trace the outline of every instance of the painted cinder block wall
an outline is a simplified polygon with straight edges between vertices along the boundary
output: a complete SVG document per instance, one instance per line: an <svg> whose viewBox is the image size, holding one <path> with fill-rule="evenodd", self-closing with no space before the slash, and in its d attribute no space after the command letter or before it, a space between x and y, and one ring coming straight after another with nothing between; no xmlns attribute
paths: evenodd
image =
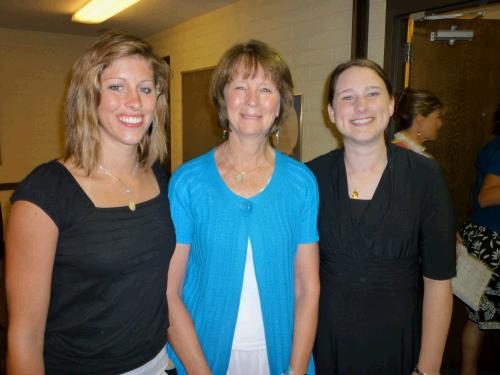
<svg viewBox="0 0 500 375"><path fill-rule="evenodd" d="M312 1L298 0L242 0L225 7L185 22L177 26L153 35L148 38L160 55L170 57L172 73L171 82L171 119L172 165L174 170L182 161L182 90L181 73L215 66L220 57L232 44L253 38L262 40L270 44L283 54L291 69L297 93L303 94L302 159L307 161L338 146L338 142L325 115L323 97L326 77L335 65L350 58L352 19L352 0L316 0ZM369 57L383 63L383 34L385 18L385 0L371 1L370 12L371 21L369 27Z"/></svg>
<svg viewBox="0 0 500 375"><path fill-rule="evenodd" d="M0 174L0 183L18 182L28 174L38 164L61 156L63 151L63 103L70 70L74 62L93 39L88 37L0 28L0 79L2 90L0 90L0 153L1 157ZM0 198L4 219L9 209L9 198L12 191L0 192Z"/></svg>
<svg viewBox="0 0 500 375"><path fill-rule="evenodd" d="M283 54L291 67L297 92L304 95L303 161L306 161L333 148L338 144L324 115L323 93L326 76L336 64L350 57L352 0L241 0L228 6L195 18L146 38L153 44L159 54L171 56L172 73L172 157L174 169L181 163L182 151L181 72L214 66L224 51L234 43L251 38L261 39L271 44ZM61 156L63 149L63 102L70 70L73 63L94 38L78 36L0 28L0 80L3 88L0 92L0 143L2 163L0 167L0 183L18 182L38 164ZM368 51L369 57L382 64L383 58L385 0L371 0L370 5L369 42ZM8 200L11 192L0 192L0 202L3 208L4 219L9 210Z"/></svg>
<svg viewBox="0 0 500 375"><path fill-rule="evenodd" d="M172 164L174 169L182 162L182 90L181 73L216 65L220 57L232 44L250 39L259 39L268 43L283 54L291 69L295 85L295 91L303 95L303 154L303 160L307 160L336 146L337 142L330 129L326 126L323 111L323 90L325 78L335 64L350 57L352 11L352 0L317 0L313 1L293 0L241 0L223 8L201 16L147 38L161 55L170 55L172 72L171 87Z"/></svg>

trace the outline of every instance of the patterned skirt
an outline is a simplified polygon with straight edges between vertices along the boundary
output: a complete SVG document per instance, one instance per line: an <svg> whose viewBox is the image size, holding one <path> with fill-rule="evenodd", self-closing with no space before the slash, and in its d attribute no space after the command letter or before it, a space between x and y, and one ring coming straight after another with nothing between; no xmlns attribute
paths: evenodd
<svg viewBox="0 0 500 375"><path fill-rule="evenodd" d="M500 262L500 233L495 232L471 222L466 222L460 229L460 233L463 239L464 246L468 249L469 254L473 255L489 266L493 270L493 274L482 298L479 310L477 311L465 306L468 317L477 324L480 329L500 329L500 281L499 276L500 270L499 266Z"/></svg>

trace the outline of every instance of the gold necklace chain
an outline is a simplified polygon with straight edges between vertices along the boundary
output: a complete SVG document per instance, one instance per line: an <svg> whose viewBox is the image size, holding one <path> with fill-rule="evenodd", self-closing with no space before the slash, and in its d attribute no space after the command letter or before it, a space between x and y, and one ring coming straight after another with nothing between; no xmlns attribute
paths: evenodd
<svg viewBox="0 0 500 375"><path fill-rule="evenodd" d="M101 164L97 165L103 172L106 175L112 179L113 183L119 182L126 189L124 190L129 196L129 200L128 207L130 211L135 211L136 207L136 203L132 200L131 195L133 191L130 185L130 183L134 176L138 168L138 162L136 162L136 164L131 174L128 179L127 183L125 183L119 178L115 176Z"/></svg>
<svg viewBox="0 0 500 375"><path fill-rule="evenodd" d="M351 192L350 195L351 199L358 199L359 197L359 192L357 187L354 187ZM378 172L376 171L372 171L371 174ZM346 173L347 175L347 170L348 168L346 164L346 166ZM387 162L384 162L384 169L385 167L385 166ZM378 166L377 169L379 168Z"/></svg>
<svg viewBox="0 0 500 375"><path fill-rule="evenodd" d="M264 157L263 161L253 168L245 171L239 171L232 163L227 157L227 145L224 150L224 155L223 155L225 160L233 170L237 172L233 177L234 181L238 183L242 182L244 179L245 175L246 175L258 169L263 166L266 161L265 156Z"/></svg>

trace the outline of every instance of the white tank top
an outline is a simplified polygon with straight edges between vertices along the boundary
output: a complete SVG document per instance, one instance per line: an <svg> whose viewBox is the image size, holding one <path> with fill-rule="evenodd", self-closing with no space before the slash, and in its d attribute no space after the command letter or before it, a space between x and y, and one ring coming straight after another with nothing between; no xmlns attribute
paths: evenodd
<svg viewBox="0 0 500 375"><path fill-rule="evenodd" d="M243 284L241 293L239 310L233 339L232 350L257 350L266 348L266 343L259 292L256 278L251 244L248 238L246 261L245 264Z"/></svg>

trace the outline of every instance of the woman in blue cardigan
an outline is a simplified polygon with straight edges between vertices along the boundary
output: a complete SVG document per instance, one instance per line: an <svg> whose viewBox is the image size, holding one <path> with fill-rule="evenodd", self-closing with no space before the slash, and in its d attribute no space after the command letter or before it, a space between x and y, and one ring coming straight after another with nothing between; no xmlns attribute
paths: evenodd
<svg viewBox="0 0 500 375"><path fill-rule="evenodd" d="M269 139L278 132L291 107L293 84L289 69L279 54L261 41L250 41L234 46L226 52L213 75L211 93L226 140L213 150L181 166L172 177L169 192L177 243L169 271L167 296L170 310L169 349L179 373L200 374L298 374L314 374L311 353L316 328L319 292L317 230L318 193L315 178L305 166L273 149Z"/></svg>

